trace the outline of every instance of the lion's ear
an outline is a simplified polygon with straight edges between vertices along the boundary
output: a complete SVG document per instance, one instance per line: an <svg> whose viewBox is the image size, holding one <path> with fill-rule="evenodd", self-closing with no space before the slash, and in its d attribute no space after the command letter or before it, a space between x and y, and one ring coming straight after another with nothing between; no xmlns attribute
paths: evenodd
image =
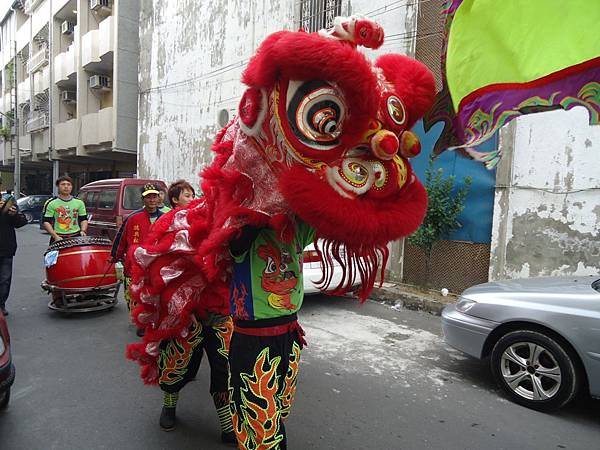
<svg viewBox="0 0 600 450"><path fill-rule="evenodd" d="M244 93L240 101L238 109L238 120L240 127L245 134L252 136L258 134L265 116L267 107L267 97L266 93L259 89L255 88L248 88Z"/></svg>
<svg viewBox="0 0 600 450"><path fill-rule="evenodd" d="M388 54L379 57L375 62L375 66L381 69L385 76L386 80L392 83L397 94L401 99L406 109L408 117L407 128L409 129L430 109L433 104L436 92L435 89L435 80L433 75L429 69L424 64L409 57L397 54Z"/></svg>

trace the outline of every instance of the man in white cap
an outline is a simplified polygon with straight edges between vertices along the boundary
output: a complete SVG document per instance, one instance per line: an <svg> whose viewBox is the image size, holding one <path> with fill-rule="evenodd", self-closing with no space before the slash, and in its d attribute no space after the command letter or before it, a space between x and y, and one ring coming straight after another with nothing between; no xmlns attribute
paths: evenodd
<svg viewBox="0 0 600 450"><path fill-rule="evenodd" d="M118 232L113 243L111 254L113 262L122 261L124 268L124 291L125 298L129 312L133 311L136 305L132 301L129 291L129 286L131 282L131 260L135 247L144 241L149 231L151 225L163 214L169 210L159 208L160 200L160 190L153 184L149 183L144 186L141 194L144 207L132 213L125 219ZM143 330L138 328L137 335L143 336Z"/></svg>

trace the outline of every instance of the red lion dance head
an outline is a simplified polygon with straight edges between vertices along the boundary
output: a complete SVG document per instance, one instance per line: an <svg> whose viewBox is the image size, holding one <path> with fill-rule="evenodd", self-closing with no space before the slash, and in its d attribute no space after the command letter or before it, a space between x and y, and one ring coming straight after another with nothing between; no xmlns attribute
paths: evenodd
<svg viewBox="0 0 600 450"><path fill-rule="evenodd" d="M391 54L381 56L373 64L357 49L358 45L377 49L383 42L383 29L369 19L338 18L332 30L313 33L281 31L268 36L249 63L241 81L248 86L240 102L238 116L221 131L213 148L216 154L214 162L202 172L204 197L190 204L187 208L173 211L155 225L146 244L135 250L133 295L140 303L134 314L139 325L147 328L144 343L129 346L129 355L144 365L142 376L148 383L156 380L155 362L160 340L187 332L191 312L228 311L228 291L231 268L228 245L245 224L272 226L284 240L293 238L293 217L298 217L314 228L323 245L321 251L324 273L322 286L337 294L349 290L355 277L361 277L360 298L364 300L372 289L379 266L384 267L387 256L386 243L412 233L422 221L427 203L425 190L413 173L408 159L420 152L418 140L409 130L432 104L435 93L434 77L424 65L406 56ZM328 286L334 258L345 266L345 276L339 286Z"/></svg>

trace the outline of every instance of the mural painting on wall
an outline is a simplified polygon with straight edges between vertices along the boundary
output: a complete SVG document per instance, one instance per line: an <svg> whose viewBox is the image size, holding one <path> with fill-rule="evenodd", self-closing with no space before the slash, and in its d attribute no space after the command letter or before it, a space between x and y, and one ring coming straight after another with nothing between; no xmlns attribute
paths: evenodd
<svg viewBox="0 0 600 450"><path fill-rule="evenodd" d="M490 168L495 168L501 156L499 149L485 150L473 148L491 139L502 126L520 115L555 109L566 109L581 106L588 110L590 124L600 124L600 36L595 31L600 20L600 3L587 0L531 0L527 2L507 0L499 8L495 0L446 0L444 4L445 24L445 35L442 60L443 88L437 97L435 105L424 119L424 128L428 133L437 122L445 124L433 152L438 155L448 148L453 148Z"/></svg>
<svg viewBox="0 0 600 450"><path fill-rule="evenodd" d="M414 171L418 178L424 180L430 156L435 154L434 169L443 168L444 177L455 175L456 181L455 189L460 188L466 176L471 177L472 183L465 200L467 206L457 219L462 226L449 234L445 239L486 244L491 243L491 236L496 175L495 169L488 170L478 161L466 157L458 151L441 151L436 156L436 148L440 145L444 124L440 122L432 125L426 133L424 129L422 120L412 130L418 137L422 146L422 150L418 157L412 160ZM493 138L476 147L475 151L483 154L494 152L497 148L497 136L494 134Z"/></svg>

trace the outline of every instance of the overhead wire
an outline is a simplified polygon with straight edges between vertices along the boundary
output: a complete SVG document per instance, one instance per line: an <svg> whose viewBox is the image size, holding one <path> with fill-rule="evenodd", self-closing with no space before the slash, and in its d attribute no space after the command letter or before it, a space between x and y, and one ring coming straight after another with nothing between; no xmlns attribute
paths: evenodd
<svg viewBox="0 0 600 450"><path fill-rule="evenodd" d="M140 91L140 95L145 95L151 92L160 91L167 91L182 86L186 86L193 82L211 78L233 70L243 68L250 58L244 58L239 60L212 70L186 79L147 88ZM381 15L402 8L430 2L435 0L397 0L376 8L370 11L357 13L365 16L372 17ZM399 33L387 36L386 39L392 38L390 43L412 38L421 39L428 36L424 35L420 35L416 32L408 32L404 33ZM401 35L407 35L399 39L392 39ZM301 4L301 1L296 4ZM412 35L409 33L416 33Z"/></svg>

